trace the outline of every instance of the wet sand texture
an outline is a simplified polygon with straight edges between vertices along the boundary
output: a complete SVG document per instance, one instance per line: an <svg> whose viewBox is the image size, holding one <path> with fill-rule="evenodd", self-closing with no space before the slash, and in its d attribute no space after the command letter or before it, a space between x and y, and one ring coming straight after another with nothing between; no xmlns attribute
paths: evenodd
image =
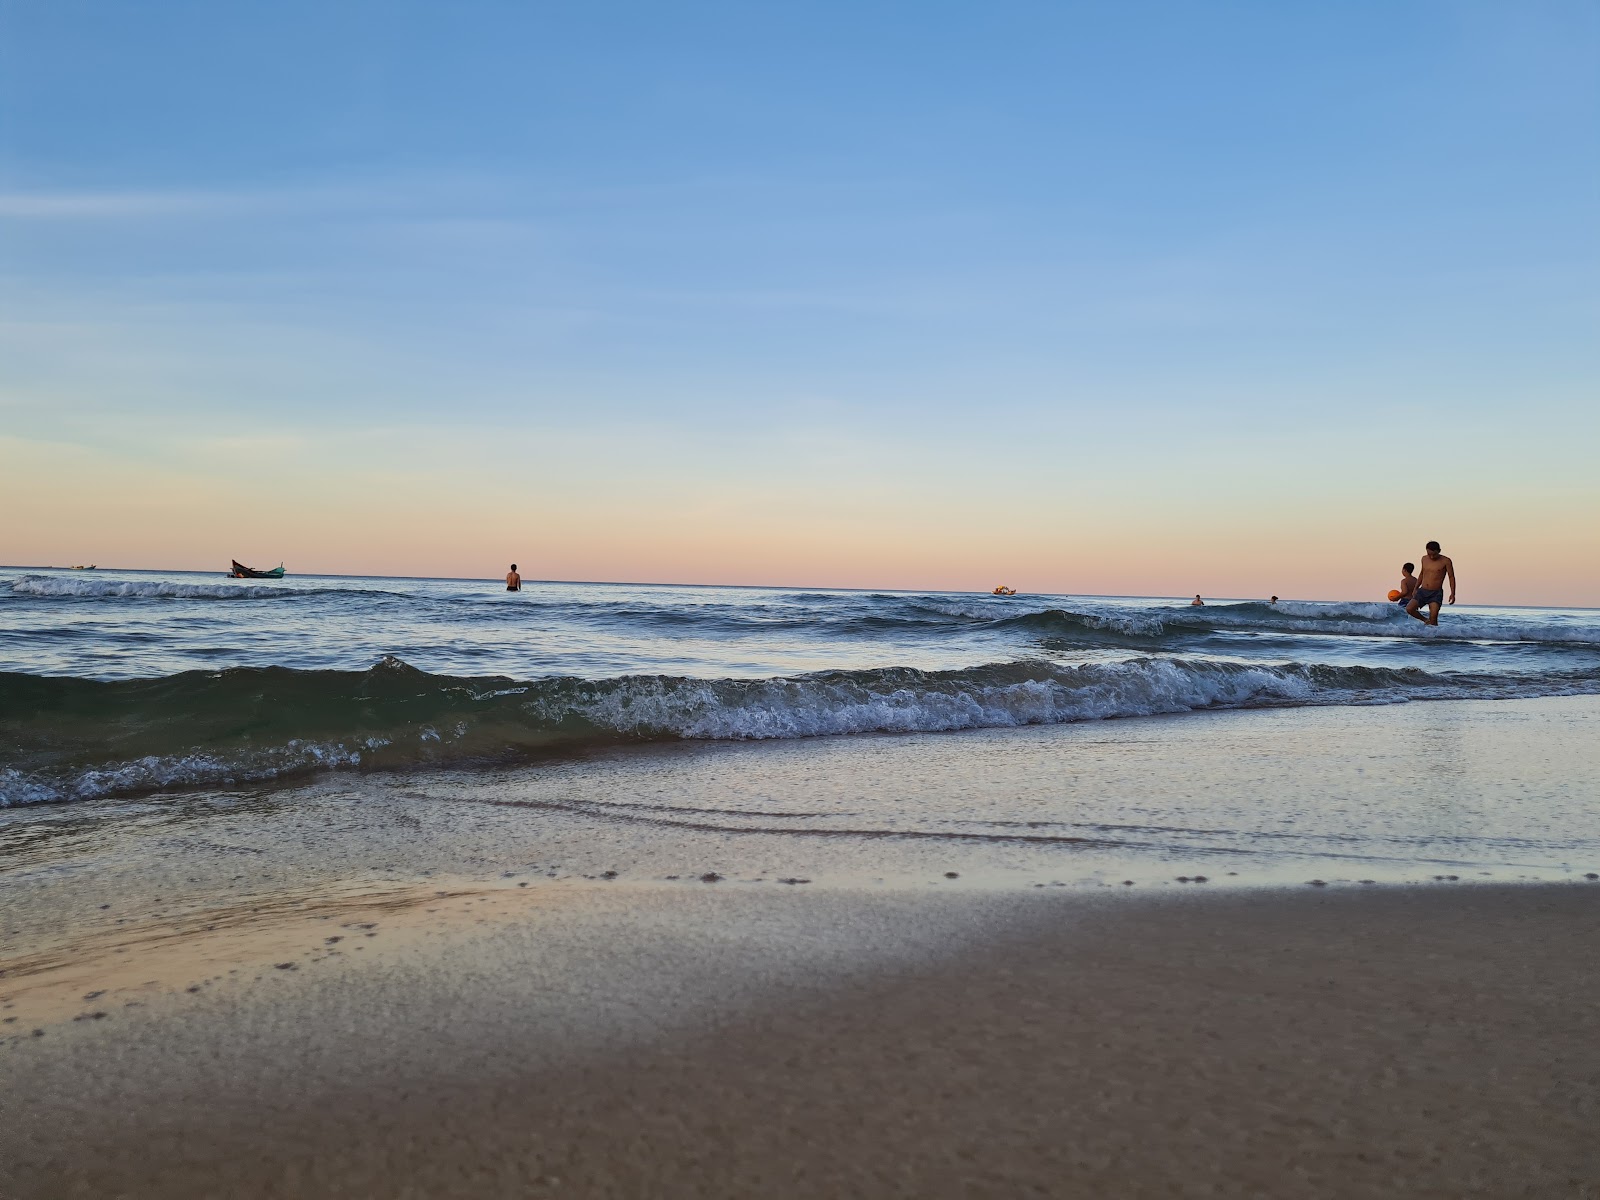
<svg viewBox="0 0 1600 1200"><path fill-rule="evenodd" d="M16 1197L1024 1196L1600 1196L1600 887L1574 885L1193 895L1117 903L1077 896L915 898L798 892L616 895L572 930L543 927L422 948L402 965L326 976L287 972L277 986L126 1025L76 1026L6 1054L2 1135ZM847 949L868 969L818 969L819 946ZM900 928L918 961L881 966Z"/></svg>

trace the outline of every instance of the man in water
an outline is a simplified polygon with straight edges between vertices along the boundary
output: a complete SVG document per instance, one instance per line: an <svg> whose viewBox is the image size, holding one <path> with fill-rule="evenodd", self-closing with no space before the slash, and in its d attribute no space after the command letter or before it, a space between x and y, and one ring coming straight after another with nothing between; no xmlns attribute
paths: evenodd
<svg viewBox="0 0 1600 1200"><path fill-rule="evenodd" d="M506 577L506 590L509 592L515 592L520 591L521 583L521 578L518 572L517 564L513 563L510 567L510 571Z"/></svg>
<svg viewBox="0 0 1600 1200"><path fill-rule="evenodd" d="M1431 541L1426 544L1426 553L1422 559L1416 588L1406 609L1407 614L1429 625L1437 626L1439 613L1444 599L1444 582L1448 579L1450 590L1448 602L1453 605L1456 601L1456 581L1452 559L1442 555L1439 542ZM1420 611L1424 606L1430 610L1426 617Z"/></svg>
<svg viewBox="0 0 1600 1200"><path fill-rule="evenodd" d="M1190 605L1191 607L1198 606L1204 606L1204 602L1199 594L1196 595Z"/></svg>
<svg viewBox="0 0 1600 1200"><path fill-rule="evenodd" d="M1400 594L1395 602L1403 609L1408 608L1412 597L1418 585L1417 581L1413 574L1416 565L1408 562L1402 565L1402 577L1398 590Z"/></svg>

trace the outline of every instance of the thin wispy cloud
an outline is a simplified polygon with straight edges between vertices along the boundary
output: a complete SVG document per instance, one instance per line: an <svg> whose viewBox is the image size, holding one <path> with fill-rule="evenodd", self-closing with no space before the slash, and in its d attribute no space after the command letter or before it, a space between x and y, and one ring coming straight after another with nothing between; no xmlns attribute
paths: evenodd
<svg viewBox="0 0 1600 1200"><path fill-rule="evenodd" d="M271 213L275 214L401 211L438 205L471 193L448 180L422 183L398 177L350 182L278 187L202 189L37 189L15 188L0 190L0 219L54 221L91 220L125 220L174 217L225 217Z"/></svg>
<svg viewBox="0 0 1600 1200"><path fill-rule="evenodd" d="M240 196L211 192L151 191L54 192L0 191L0 219L23 220L110 220L219 213L241 209L246 201Z"/></svg>

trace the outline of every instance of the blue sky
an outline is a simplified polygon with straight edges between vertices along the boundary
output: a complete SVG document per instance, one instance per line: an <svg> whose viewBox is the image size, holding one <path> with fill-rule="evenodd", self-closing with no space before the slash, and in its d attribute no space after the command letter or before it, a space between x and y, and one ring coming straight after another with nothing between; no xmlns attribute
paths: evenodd
<svg viewBox="0 0 1600 1200"><path fill-rule="evenodd" d="M1600 446L1600 10L1592 4L693 5L4 3L0 15L0 435L35 518L0 539L0 560L90 557L209 566L224 530L247 530L254 552L323 568L490 570L517 553L556 576L975 586L992 575L1082 590L1350 592L1428 535L1470 547L1504 598L1600 602L1594 457ZM295 500L266 500L218 464L266 461ZM1535 598L1525 580L1573 543L1587 568L1560 567ZM1318 562L1252 573L1302 536ZM370 553L327 535L328 522L364 529Z"/></svg>

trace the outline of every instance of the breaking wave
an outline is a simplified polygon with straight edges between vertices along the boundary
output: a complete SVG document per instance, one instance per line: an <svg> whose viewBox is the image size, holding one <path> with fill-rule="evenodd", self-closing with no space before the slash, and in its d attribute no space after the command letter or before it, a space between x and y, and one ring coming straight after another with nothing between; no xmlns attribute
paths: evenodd
<svg viewBox="0 0 1600 1200"><path fill-rule="evenodd" d="M12 583L12 591L23 596L46 598L109 598L244 599L275 599L309 594L305 589L288 589L281 584L263 585L240 582L188 583L163 580L140 580L134 581L77 577L25 576Z"/></svg>
<svg viewBox="0 0 1600 1200"><path fill-rule="evenodd" d="M1021 613L1001 619L995 624L1017 626L1044 633L1104 635L1159 641L1210 634L1249 633L1370 638L1406 638L1414 641L1523 643L1579 647L1600 646L1600 623L1582 623L1564 627L1549 621L1452 612L1448 624L1430 628L1405 615L1396 605L1379 603L1322 603L1280 604L1251 603L1170 609L1085 612L1051 609Z"/></svg>
<svg viewBox="0 0 1600 1200"><path fill-rule="evenodd" d="M940 672L901 667L833 671L752 680L639 674L606 680L433 676L390 657L366 671L318 671L274 667L186 673L157 679L108 681L0 673L0 806L63 801L203 785L232 785L338 769L394 770L524 761L599 745L658 739L738 740L871 733L930 732L1059 723L1223 708L1388 703L1422 699L1519 697L1600 692L1600 667L1541 674L1432 673L1417 669L1313 664L1252 664L1154 656L1073 666L1030 659Z"/></svg>

